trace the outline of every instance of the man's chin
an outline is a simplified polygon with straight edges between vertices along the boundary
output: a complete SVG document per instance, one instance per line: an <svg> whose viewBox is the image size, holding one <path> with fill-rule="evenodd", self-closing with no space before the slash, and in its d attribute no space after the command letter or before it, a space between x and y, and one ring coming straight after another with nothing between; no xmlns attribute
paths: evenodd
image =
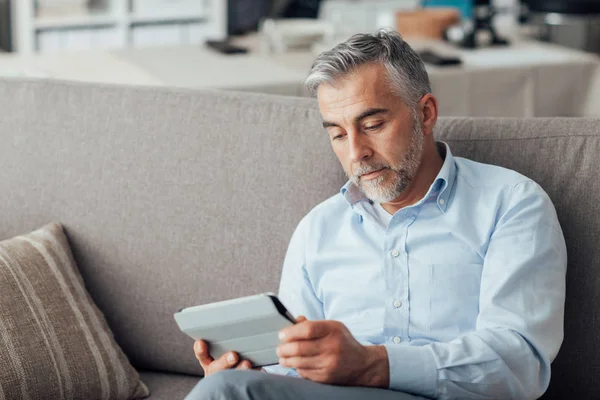
<svg viewBox="0 0 600 400"><path fill-rule="evenodd" d="M375 185L368 183L363 183L359 185L359 186L364 195L369 199L375 202L380 202L383 200L381 199L385 197L385 194L383 190L371 187Z"/></svg>
<svg viewBox="0 0 600 400"><path fill-rule="evenodd" d="M393 188L384 186L382 182L378 184L375 182L370 181L366 182L361 182L358 186L366 197L372 201L378 203L384 203L392 201L398 197L406 189L407 185L399 190L399 188Z"/></svg>

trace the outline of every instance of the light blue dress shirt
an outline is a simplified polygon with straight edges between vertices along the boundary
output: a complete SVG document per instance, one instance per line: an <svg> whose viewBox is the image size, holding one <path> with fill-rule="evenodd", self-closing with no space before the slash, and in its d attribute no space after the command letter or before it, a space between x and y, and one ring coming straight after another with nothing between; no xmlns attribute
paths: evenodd
<svg viewBox="0 0 600 400"><path fill-rule="evenodd" d="M358 341L366 345L384 345L388 352L391 389L439 399L535 399L547 389L550 378L550 363L556 356L562 342L565 293L566 251L563 235L551 200L537 183L513 171L452 156L447 144L439 143L438 147L444 159L443 166L424 199L395 213L387 227L377 218L372 204L355 185L350 182L336 195L317 206L300 222L293 236L284 262L279 297L294 315L303 315L312 320L337 320L345 324ZM295 371L276 366L268 372L294 375Z"/></svg>

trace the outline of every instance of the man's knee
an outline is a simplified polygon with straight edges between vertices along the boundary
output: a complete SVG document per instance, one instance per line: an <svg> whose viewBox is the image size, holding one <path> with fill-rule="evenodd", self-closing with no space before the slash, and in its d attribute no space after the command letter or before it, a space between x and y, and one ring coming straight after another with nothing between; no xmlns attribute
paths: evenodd
<svg viewBox="0 0 600 400"><path fill-rule="evenodd" d="M185 400L254 400L251 393L260 386L267 379L268 374L262 372L252 371L225 370L214 374L207 377L203 378Z"/></svg>

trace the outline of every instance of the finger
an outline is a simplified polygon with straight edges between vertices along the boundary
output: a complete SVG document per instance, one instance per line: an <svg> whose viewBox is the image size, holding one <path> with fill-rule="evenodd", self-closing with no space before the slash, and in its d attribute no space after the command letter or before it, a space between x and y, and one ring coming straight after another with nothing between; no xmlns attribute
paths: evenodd
<svg viewBox="0 0 600 400"><path fill-rule="evenodd" d="M234 352L227 352L217 359L213 361L210 365L210 373L212 373L228 369L235 367L239 360L238 354Z"/></svg>
<svg viewBox="0 0 600 400"><path fill-rule="evenodd" d="M331 321L310 321L306 320L283 329L279 332L279 340L284 343L300 340L314 340L326 336L331 329Z"/></svg>
<svg viewBox="0 0 600 400"><path fill-rule="evenodd" d="M299 323L307 320L307 318L306 317L301 315L301 317L300 315L297 319L296 317L296 323Z"/></svg>
<svg viewBox="0 0 600 400"><path fill-rule="evenodd" d="M277 349L277 353L278 357L302 357L315 356L321 354L321 349L320 340L301 340L299 341L289 342L279 345Z"/></svg>
<svg viewBox="0 0 600 400"><path fill-rule="evenodd" d="M284 357L279 359L279 364L284 367L291 368L306 370L317 370L321 368L322 357L315 356L311 357Z"/></svg>
<svg viewBox="0 0 600 400"><path fill-rule="evenodd" d="M246 360L241 361L236 368L238 370L250 370L252 369L252 365L250 361Z"/></svg>
<svg viewBox="0 0 600 400"><path fill-rule="evenodd" d="M196 357L204 369L214 361L210 355L208 350L208 346L205 342L201 340L197 340L194 344L194 352Z"/></svg>

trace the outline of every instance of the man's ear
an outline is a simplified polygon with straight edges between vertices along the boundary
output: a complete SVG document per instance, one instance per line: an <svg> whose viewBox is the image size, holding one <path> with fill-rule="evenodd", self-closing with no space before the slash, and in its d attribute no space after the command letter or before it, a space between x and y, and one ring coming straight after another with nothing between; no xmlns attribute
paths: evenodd
<svg viewBox="0 0 600 400"><path fill-rule="evenodd" d="M436 98L433 94L429 93L423 96L419 102L419 108L423 125L423 130L425 135L430 135L433 133L433 129L437 121L438 115L438 102Z"/></svg>

